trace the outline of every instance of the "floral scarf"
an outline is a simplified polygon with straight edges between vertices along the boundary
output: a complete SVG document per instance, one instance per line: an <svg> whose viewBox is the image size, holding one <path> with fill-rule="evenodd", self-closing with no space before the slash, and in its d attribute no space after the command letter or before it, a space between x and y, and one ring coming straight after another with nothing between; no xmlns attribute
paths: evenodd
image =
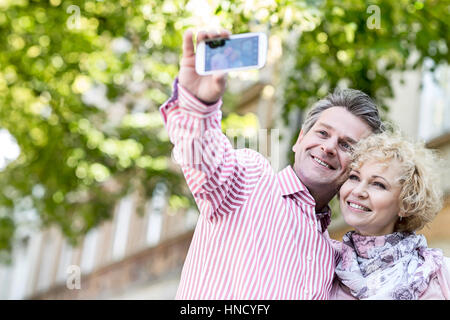
<svg viewBox="0 0 450 320"><path fill-rule="evenodd" d="M353 230L344 235L339 259L335 271L341 282L350 289L351 294L358 299L380 299L409 300L418 299L427 288L432 278L442 265L443 255L441 250L428 248L425 236L413 233L397 232L383 236L364 236L357 234Z"/></svg>

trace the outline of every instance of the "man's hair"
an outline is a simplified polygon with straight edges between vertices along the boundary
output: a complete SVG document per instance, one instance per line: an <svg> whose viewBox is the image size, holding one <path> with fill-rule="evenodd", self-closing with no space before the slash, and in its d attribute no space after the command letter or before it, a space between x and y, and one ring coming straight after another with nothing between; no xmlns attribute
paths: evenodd
<svg viewBox="0 0 450 320"><path fill-rule="evenodd" d="M443 205L443 195L439 179L441 171L444 167L442 161L434 151L427 149L423 143L409 140L405 137L396 129L392 132L386 131L380 134L371 135L360 141L356 145L352 155L352 162L348 168L358 169L365 163L372 161L383 163L387 166L393 161L397 161L400 165L397 180L401 188L401 192L399 198L400 214L405 217L395 223L394 231L404 231L411 232L422 229L427 223L431 222L441 209Z"/></svg>
<svg viewBox="0 0 450 320"><path fill-rule="evenodd" d="M368 124L373 133L379 133L385 130L384 129L377 106L369 96L360 90L350 89L336 89L334 92L329 94L324 98L316 102L308 113L302 127L304 135L311 129L318 119L321 113L325 110L332 107L342 107Z"/></svg>

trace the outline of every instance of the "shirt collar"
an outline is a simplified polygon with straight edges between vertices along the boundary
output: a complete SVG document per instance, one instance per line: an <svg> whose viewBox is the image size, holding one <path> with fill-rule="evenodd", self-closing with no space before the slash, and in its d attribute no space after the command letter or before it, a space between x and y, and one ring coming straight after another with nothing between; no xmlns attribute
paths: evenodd
<svg viewBox="0 0 450 320"><path fill-rule="evenodd" d="M282 196L286 196L293 195L297 193L302 193L302 199L312 206L315 206L315 201L309 191L306 187L301 181L296 174L292 167L289 165L281 171L277 175L279 183L281 190ZM322 232L326 230L331 221L331 208L327 205L322 212L316 213L316 218L321 222Z"/></svg>
<svg viewBox="0 0 450 320"><path fill-rule="evenodd" d="M278 173L278 180L281 188L281 192L283 196L287 196L299 192L304 192L306 191L309 195L309 190L307 190L306 186L302 183L290 165Z"/></svg>
<svg viewBox="0 0 450 320"><path fill-rule="evenodd" d="M318 212L316 213L316 217L319 221L321 225L321 231L324 232L328 227L331 222L331 208L327 205L322 212Z"/></svg>

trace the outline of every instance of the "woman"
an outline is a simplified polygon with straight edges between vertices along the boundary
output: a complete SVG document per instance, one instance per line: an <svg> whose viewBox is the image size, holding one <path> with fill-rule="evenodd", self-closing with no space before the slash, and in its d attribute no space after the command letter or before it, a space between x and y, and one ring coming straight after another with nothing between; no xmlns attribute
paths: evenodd
<svg viewBox="0 0 450 320"><path fill-rule="evenodd" d="M342 242L333 241L338 253L336 264L335 278L330 299L450 299L450 275L447 258L443 257L441 250L428 248L424 236L414 233L433 219L442 207L442 197L433 167L436 163L436 159L431 151L421 145L408 142L398 134L386 133L373 135L360 142L355 148L349 178L342 186L339 193L341 211L345 221L355 229L344 236Z"/></svg>

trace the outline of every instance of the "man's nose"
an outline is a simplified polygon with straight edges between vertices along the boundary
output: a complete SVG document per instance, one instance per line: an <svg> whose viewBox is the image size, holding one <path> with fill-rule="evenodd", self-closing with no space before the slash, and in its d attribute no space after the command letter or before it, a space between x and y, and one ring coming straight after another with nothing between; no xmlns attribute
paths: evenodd
<svg viewBox="0 0 450 320"><path fill-rule="evenodd" d="M336 153L337 141L336 141L333 139L327 139L327 140L323 142L321 146L321 150L328 155L333 155L333 157Z"/></svg>

